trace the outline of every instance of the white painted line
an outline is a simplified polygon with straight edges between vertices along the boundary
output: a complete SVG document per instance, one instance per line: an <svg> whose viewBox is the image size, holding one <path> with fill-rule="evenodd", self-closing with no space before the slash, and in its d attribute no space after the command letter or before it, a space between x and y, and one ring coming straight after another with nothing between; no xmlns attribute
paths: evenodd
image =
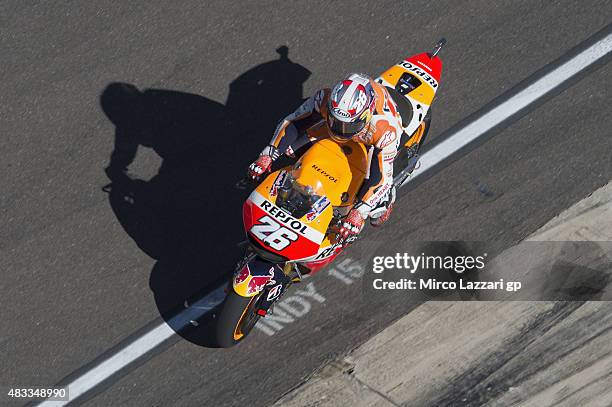
<svg viewBox="0 0 612 407"><path fill-rule="evenodd" d="M612 34L609 35L597 42L542 77L518 93L501 103L497 105L474 121L468 124L422 155L420 159L420 167L414 170L411 176L402 183L400 187L430 170L436 165L468 144L474 141L515 113L535 102L546 94L599 60L612 51Z"/></svg>
<svg viewBox="0 0 612 407"><path fill-rule="evenodd" d="M533 103L541 97L612 51L612 33L541 78L520 92L493 108L487 113L455 133L421 157L421 165L402 186L417 176L426 172L444 159L476 139L513 114ZM155 348L184 328L193 320L197 320L221 302L224 296L224 286L220 286L212 292L172 318L166 323L162 323L134 341L68 384L70 400L73 401ZM39 406L62 406L70 403L66 401L43 401Z"/></svg>
<svg viewBox="0 0 612 407"><path fill-rule="evenodd" d="M127 345L119 351L68 384L68 393L71 401L76 399L131 363L135 361L160 345L179 331L189 325L191 320L197 320L212 309L223 300L225 285L222 285L166 322L162 323ZM65 406L69 401L44 401L38 406Z"/></svg>

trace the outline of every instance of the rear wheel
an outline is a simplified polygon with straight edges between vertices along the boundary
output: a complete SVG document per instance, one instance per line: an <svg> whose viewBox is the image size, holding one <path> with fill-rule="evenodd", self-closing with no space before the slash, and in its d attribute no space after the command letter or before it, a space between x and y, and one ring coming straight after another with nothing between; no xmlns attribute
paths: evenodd
<svg viewBox="0 0 612 407"><path fill-rule="evenodd" d="M217 315L216 332L216 338L217 344L221 347L230 347L235 345L247 336L251 331L261 316L256 314L254 305L256 304L259 295L252 297L242 297L231 290L226 297Z"/></svg>

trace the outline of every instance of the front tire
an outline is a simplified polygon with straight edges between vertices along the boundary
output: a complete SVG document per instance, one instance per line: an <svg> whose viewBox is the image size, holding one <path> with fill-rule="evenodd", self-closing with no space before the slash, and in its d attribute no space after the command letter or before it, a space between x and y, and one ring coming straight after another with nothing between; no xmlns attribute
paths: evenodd
<svg viewBox="0 0 612 407"><path fill-rule="evenodd" d="M259 315L256 314L254 305L259 297L259 295L251 297L243 297L231 290L228 294L223 302L217 315L216 330L215 335L218 346L225 348L234 346L248 335L259 319Z"/></svg>

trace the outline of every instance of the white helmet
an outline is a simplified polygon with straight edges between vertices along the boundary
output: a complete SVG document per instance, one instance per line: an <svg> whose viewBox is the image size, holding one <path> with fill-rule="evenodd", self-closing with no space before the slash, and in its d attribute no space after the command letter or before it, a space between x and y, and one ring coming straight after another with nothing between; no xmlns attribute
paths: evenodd
<svg viewBox="0 0 612 407"><path fill-rule="evenodd" d="M343 80L335 85L331 92L328 104L328 113L327 122L333 135L341 139L345 140L349 139L364 129L371 119L374 111L376 98L374 90L369 76L362 74L353 73Z"/></svg>

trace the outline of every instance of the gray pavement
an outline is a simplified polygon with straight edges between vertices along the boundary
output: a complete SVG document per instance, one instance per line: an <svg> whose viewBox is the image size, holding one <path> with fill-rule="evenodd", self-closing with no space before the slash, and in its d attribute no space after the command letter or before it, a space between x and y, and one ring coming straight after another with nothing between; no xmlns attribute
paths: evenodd
<svg viewBox="0 0 612 407"><path fill-rule="evenodd" d="M344 406L349 404L356 406L445 406L510 405L533 406L609 406L612 402L612 307L610 287L603 286L605 301L516 301L516 293L513 301L431 301L423 304L356 348L323 366L309 379L277 401L277 406ZM506 281L520 280L523 284L522 291L531 290L535 284L524 277L526 273L542 274L535 263L543 260L550 273L567 286L581 287L576 281L568 281L559 268L550 267L557 261L571 256L581 265L599 263L594 269L610 276L612 255L612 181L552 219L522 242L506 250L486 265L488 280L493 281L502 275ZM504 296L496 293L478 296L500 299ZM521 299L538 297L518 294ZM458 298L456 290L449 298ZM594 244L598 250L588 250Z"/></svg>
<svg viewBox="0 0 612 407"><path fill-rule="evenodd" d="M442 35L450 40L442 55L445 65L431 132L431 139L610 23L612 6L606 1L516 2L394 2L369 8L360 3L298 2L265 3L187 2L177 4L150 2L42 3L2 2L0 46L6 56L0 67L0 117L3 136L0 213L1 303L3 318L0 383L14 386L47 385L61 381L155 320L169 317L186 299L202 293L224 279L238 254L232 245L241 238L239 210L243 196L230 188L270 135L276 120L319 87L327 85L350 70L378 73L401 58L428 49ZM434 176L401 201L390 224L367 235L374 240L488 240L502 249L526 237L544 223L612 178L609 66L604 66L503 131L495 138ZM270 404L326 361L353 348L418 305L418 301L391 299L375 307L362 301L358 284L349 285L323 272L312 280L327 299L298 321L270 336L261 331L234 350L209 349L207 324L182 334L182 338L99 390L90 405L208 405ZM128 165L136 180L123 179L111 170L112 188L104 167L116 170ZM359 258L359 244L346 257ZM483 184L493 193L481 194Z"/></svg>

